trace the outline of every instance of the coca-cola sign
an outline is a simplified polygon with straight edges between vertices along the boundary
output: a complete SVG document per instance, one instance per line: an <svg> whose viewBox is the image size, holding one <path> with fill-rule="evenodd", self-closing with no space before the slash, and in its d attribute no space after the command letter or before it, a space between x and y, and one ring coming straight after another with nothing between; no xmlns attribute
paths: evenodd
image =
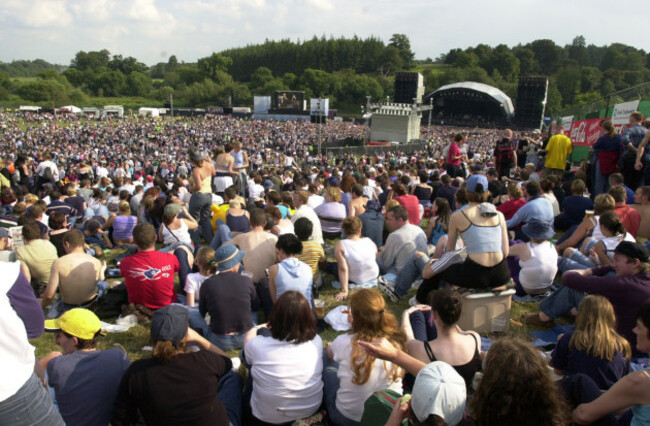
<svg viewBox="0 0 650 426"><path fill-rule="evenodd" d="M596 118L594 119L586 119L573 122L571 126L570 136L573 145L584 146L590 146L594 144L600 135L600 124L603 119L601 118Z"/></svg>

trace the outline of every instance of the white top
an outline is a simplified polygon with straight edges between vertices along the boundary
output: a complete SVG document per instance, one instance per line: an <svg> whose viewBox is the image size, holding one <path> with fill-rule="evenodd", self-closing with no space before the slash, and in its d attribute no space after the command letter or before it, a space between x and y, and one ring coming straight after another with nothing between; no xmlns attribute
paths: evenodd
<svg viewBox="0 0 650 426"><path fill-rule="evenodd" d="M194 295L195 305L199 300L199 296L200 288L203 283L210 276L204 276L199 272L194 273L187 274L184 290L187 293L193 293Z"/></svg>
<svg viewBox="0 0 650 426"><path fill-rule="evenodd" d="M550 242L546 242L539 244L528 242L526 244L531 255L530 260L524 261L520 260L519 263L521 270L519 274L519 279L522 287L532 290L540 290L549 287L552 283L557 273L557 265L558 255L556 250Z"/></svg>
<svg viewBox="0 0 650 426"><path fill-rule="evenodd" d="M0 282L0 361L0 378L0 402L4 401L15 394L27 381L34 371L35 358L34 347L30 345L24 323L12 307L7 294L18 278L20 271L20 262L11 263L5 262L0 262L0 274L3 278Z"/></svg>
<svg viewBox="0 0 650 426"><path fill-rule="evenodd" d="M351 366L352 335L348 334L338 336L332 343L331 347L334 357L334 361L339 363L337 375L340 381L340 386L337 392L336 399L336 407L342 415L349 419L359 422L362 416L365 402L369 396L376 391L389 388L401 394L402 388L401 378L392 383L386 371L391 371L393 366L392 363L376 359L373 365L373 369L367 382L362 385L357 385L352 383L353 373Z"/></svg>
<svg viewBox="0 0 650 426"><path fill-rule="evenodd" d="M321 339L317 334L313 340L297 345L278 340L271 337L257 336L245 344L245 354L246 360L251 366L251 375L254 383L251 401L252 412L255 417L269 423L284 423L308 417L315 413L321 404L323 396L322 372L323 368L323 345Z"/></svg>
<svg viewBox="0 0 650 426"><path fill-rule="evenodd" d="M249 198L253 199L258 198L260 198L261 194L264 192L264 188L262 185L255 183L251 180L249 184Z"/></svg>
<svg viewBox="0 0 650 426"><path fill-rule="evenodd" d="M376 262L376 256L377 248L374 242L370 238L364 237L358 240L352 240L346 239L340 240L344 250L344 256L346 260L348 268L348 280L353 283L360 284L376 279L379 274L379 268Z"/></svg>
<svg viewBox="0 0 650 426"><path fill-rule="evenodd" d="M614 259L614 251L618 244L623 241L636 242L636 240L629 232L624 235L617 235L610 237L605 237L600 240L604 245L608 256L612 262Z"/></svg>
<svg viewBox="0 0 650 426"><path fill-rule="evenodd" d="M557 199L553 193L549 192L550 193L545 193L541 195L541 197L546 199L551 203L554 217L555 217L560 214L560 207Z"/></svg>
<svg viewBox="0 0 650 426"><path fill-rule="evenodd" d="M603 239L604 237L601 230L599 222L599 215L596 215L591 218L592 223L594 223L594 227L592 231L592 235L591 236L592 240L599 241Z"/></svg>
<svg viewBox="0 0 650 426"><path fill-rule="evenodd" d="M185 221L181 219L181 228L174 230L170 230L166 225L162 225L163 244L168 245L174 244L178 242L185 242L191 244L193 243L189 234L189 229Z"/></svg>
<svg viewBox="0 0 650 426"><path fill-rule="evenodd" d="M317 195L310 195L307 205L313 209L314 209L325 202L324 197Z"/></svg>

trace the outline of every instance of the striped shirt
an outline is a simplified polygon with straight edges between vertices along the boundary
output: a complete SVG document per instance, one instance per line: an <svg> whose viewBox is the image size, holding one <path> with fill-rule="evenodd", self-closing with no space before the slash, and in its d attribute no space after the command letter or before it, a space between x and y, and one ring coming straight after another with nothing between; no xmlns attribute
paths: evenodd
<svg viewBox="0 0 650 426"><path fill-rule="evenodd" d="M319 262L325 260L325 256L324 251L322 247L319 243L312 241L302 241L303 249L300 254L296 256L299 260L307 264L311 269L314 276L318 273L318 266Z"/></svg>

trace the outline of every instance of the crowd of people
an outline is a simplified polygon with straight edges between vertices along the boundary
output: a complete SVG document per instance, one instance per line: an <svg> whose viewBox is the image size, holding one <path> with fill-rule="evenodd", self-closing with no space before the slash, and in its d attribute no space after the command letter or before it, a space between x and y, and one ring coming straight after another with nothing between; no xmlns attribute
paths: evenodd
<svg viewBox="0 0 650 426"><path fill-rule="evenodd" d="M612 134L608 120L589 160L577 166L571 163L572 142L566 135L491 129L425 128L429 147L409 154L397 151L358 156L343 154L330 158L317 154L318 127L309 123L248 120L214 116L173 121L137 120L61 123L36 114L27 121L5 113L0 116L0 139L5 151L0 165L0 304L0 353L4 359L0 389L0 424L148 424L289 425L293 424L378 425L534 424L648 424L650 420L650 376L644 368L634 371L650 348L650 196L645 148L650 138L636 112L630 116L630 127L621 135ZM529 343L509 336L497 339L485 353L478 333L458 327L466 293L497 292L511 287L522 300L539 300L539 312L523 319L539 328L551 328L558 317L575 316L575 329L561 336L548 360ZM131 361L122 347L97 350L103 319L122 315L150 325L152 357ZM318 336L324 325L318 294L329 281L347 308L338 314L349 330L328 343ZM321 129L324 141L364 137L365 126L330 121ZM58 351L37 359L28 339L39 337L44 331L53 332ZM397 320L388 303L409 297L409 306ZM116 276L125 283L108 284Z"/></svg>

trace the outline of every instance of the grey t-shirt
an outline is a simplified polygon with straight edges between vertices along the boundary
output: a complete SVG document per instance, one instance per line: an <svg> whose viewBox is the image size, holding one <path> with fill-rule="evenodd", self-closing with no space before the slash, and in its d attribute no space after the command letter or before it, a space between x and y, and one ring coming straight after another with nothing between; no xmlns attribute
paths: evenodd
<svg viewBox="0 0 650 426"><path fill-rule="evenodd" d="M427 245L426 236L424 232L420 227L407 223L397 230L390 233L383 248L384 249L379 257L379 262L386 268L397 271L401 270L411 256L417 251L427 252Z"/></svg>
<svg viewBox="0 0 650 426"><path fill-rule="evenodd" d="M48 385L54 389L60 412L67 425L106 425L110 422L115 398L123 374L130 365L130 361L123 351L116 349L101 351L79 351L52 359L47 365Z"/></svg>

